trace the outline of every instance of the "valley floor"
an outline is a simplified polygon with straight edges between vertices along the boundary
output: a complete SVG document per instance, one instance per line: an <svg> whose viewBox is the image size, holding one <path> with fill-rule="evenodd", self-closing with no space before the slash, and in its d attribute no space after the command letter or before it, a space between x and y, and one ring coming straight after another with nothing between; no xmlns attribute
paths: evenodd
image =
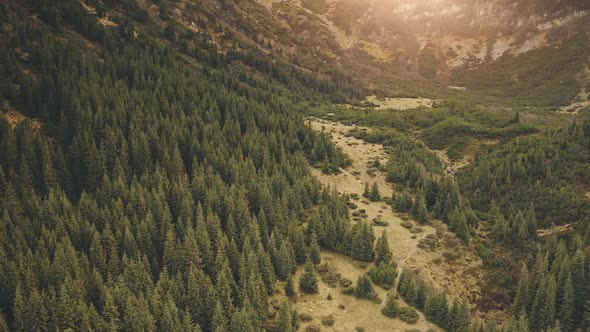
<svg viewBox="0 0 590 332"><path fill-rule="evenodd" d="M393 256L398 265L398 273L405 269L415 271L434 291L447 290L451 298L468 298L472 303L478 299L480 292L479 278L482 267L481 261L470 248L464 246L438 221L424 226L412 220L412 228L407 228L401 225L408 219L405 215L398 215L384 202L372 202L362 196L365 184L377 182L382 197L392 197L393 186L386 182L385 174L381 172L367 172L377 158L382 165L387 162L388 157L382 145L367 143L346 133L356 127L314 118L309 118L309 124L314 130L326 132L338 147L352 159L352 165L335 175L322 174L321 170L312 168L312 172L324 185L335 189L341 193L356 194L361 198L357 201L352 200L361 209L365 209L369 222L376 218L388 222L387 226L372 226L376 237L385 231L389 240ZM340 287L332 288L324 282L320 282L320 293L315 295L302 295L295 306L299 313L307 313L314 317L310 323L321 327L321 318L331 315L336 319L332 329L336 331L354 331L356 327L363 327L367 331L403 331L414 328L424 331L431 329L439 331L435 325L425 320L421 313L419 323L410 326L398 319L390 319L382 315L380 311L383 304L377 304L342 294ZM322 256L322 265L327 264L331 269L354 282L371 266L337 254L324 252ZM427 237L435 240L437 244L433 250L421 249L418 243ZM385 300L387 291L376 286L381 299ZM449 254L457 257L449 261ZM400 306L406 305L400 298ZM327 301L328 294L333 298Z"/></svg>

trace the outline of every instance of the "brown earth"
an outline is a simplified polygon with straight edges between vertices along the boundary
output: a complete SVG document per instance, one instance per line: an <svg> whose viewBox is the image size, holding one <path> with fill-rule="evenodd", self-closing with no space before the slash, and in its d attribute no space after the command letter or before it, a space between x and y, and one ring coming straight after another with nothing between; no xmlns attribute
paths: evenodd
<svg viewBox="0 0 590 332"><path fill-rule="evenodd" d="M38 132L42 127L42 122L36 119L31 119L22 114L14 109L6 100L2 108L3 114L4 117L12 128L14 128L21 122L27 119L30 120L32 129Z"/></svg>

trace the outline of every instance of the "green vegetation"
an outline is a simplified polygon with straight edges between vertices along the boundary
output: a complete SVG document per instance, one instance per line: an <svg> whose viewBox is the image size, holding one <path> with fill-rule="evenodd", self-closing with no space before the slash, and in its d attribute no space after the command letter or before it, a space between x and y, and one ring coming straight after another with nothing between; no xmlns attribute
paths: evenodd
<svg viewBox="0 0 590 332"><path fill-rule="evenodd" d="M590 136L590 122L586 121L580 124L575 123L570 126L547 131L540 135L517 139L497 149L491 153L478 156L478 163L472 165L460 173L462 191L470 194L470 199L474 207L481 211L490 211L492 200L498 205L503 214L515 216L519 210L523 212L534 202L534 213L539 226L545 228L553 224L564 224L588 218L589 202L583 195L590 186L590 147L588 143Z"/></svg>
<svg viewBox="0 0 590 332"><path fill-rule="evenodd" d="M432 43L428 43L420 52L418 61L419 67L419 72L423 77L431 79L435 78L437 73L438 60L437 60L435 47Z"/></svg>
<svg viewBox="0 0 590 332"><path fill-rule="evenodd" d="M367 197L368 197L370 201L376 202L381 200L381 197L378 186L376 182L374 182L369 191Z"/></svg>
<svg viewBox="0 0 590 332"><path fill-rule="evenodd" d="M356 298L367 299L374 299L378 296L374 289L370 279L367 275L361 275L357 281L357 285L354 289L354 294Z"/></svg>
<svg viewBox="0 0 590 332"><path fill-rule="evenodd" d="M431 81L393 82L401 91L383 91L383 95L436 95L434 108L402 111L331 107L331 103L361 104L365 91L359 83L330 64L309 66L326 61L309 49L309 57L287 55L263 29L280 36L276 26L255 21L261 13L243 9L248 15L227 15L229 22L214 24L217 12L231 13L230 2L217 11L187 2L186 11L198 19L189 26L178 19L175 2L159 1L152 11L150 1L26 1L0 4L0 185L0 330L155 330L218 331L297 330L298 318L285 301L269 320L269 299L282 291L275 281L283 281L286 296L296 296L296 287L308 294L319 292L314 266L321 263L320 249L346 254L371 266L353 288L342 283L344 293L379 302L372 284L392 288L397 274L385 233L376 241L365 210L359 209L352 224L347 211L358 207L333 190L324 189L308 173L309 164L331 175L352 162L331 143L328 133L317 134L305 125L302 114L331 115L332 119L370 127L349 132L355 137L385 146L389 162L371 161L371 171L384 171L397 190L385 201L406 218L425 223L440 219L465 245L478 251L487 272L477 310L511 308L502 329L512 331L547 331L584 329L590 327L590 200L590 123L587 109L576 116L548 112L570 101L582 86L575 78L590 54L587 34L574 34L558 48L544 48L459 70L451 80L473 91L453 92ZM471 322L468 301L449 302L445 293L433 293L420 279L405 271L396 290L408 303L423 311L428 320L451 332L480 328ZM326 13L329 6L339 7L333 12L335 23L348 31L369 5L364 1L302 1L313 12ZM381 313L413 323L418 318L414 308L398 308L391 293ZM433 78L437 61L432 44L419 53L419 73ZM445 150L451 161L474 160L457 172L446 170L433 150ZM366 183L364 196L373 202L382 200L377 183ZM292 282L297 269L305 264L298 285ZM12 108L26 120L15 122ZM374 219L374 225L387 226L387 221ZM458 263L461 254L446 252ZM324 325L334 325L333 317L325 318ZM418 232L408 220L401 225Z"/></svg>
<svg viewBox="0 0 590 332"><path fill-rule="evenodd" d="M481 93L510 99L518 103L536 106L546 106L555 107L569 104L581 88L580 83L576 79L576 74L582 71L590 53L590 47L588 47L588 36L584 33L578 33L563 41L560 47L548 47L532 50L517 57L507 54L494 62L488 62L478 65L473 69L468 65L463 70L455 71L452 80L454 84L465 86Z"/></svg>
<svg viewBox="0 0 590 332"><path fill-rule="evenodd" d="M468 332L471 323L469 303L465 300L460 303L455 301L450 308L445 292L437 294L426 289L426 285L422 282L416 282L415 277L408 272L404 271L400 277L398 288L398 292L408 304L414 305L417 309L422 310L428 320L449 331L459 331ZM401 308L399 312L400 319L409 322L413 321L417 315L414 308Z"/></svg>
<svg viewBox="0 0 590 332"><path fill-rule="evenodd" d="M306 8L307 8L313 12L319 14L324 14L329 10L329 6L326 0L302 0L302 5Z"/></svg>
<svg viewBox="0 0 590 332"><path fill-rule="evenodd" d="M397 276L397 272L395 264L392 260L392 256L389 247L389 243L385 232L385 230L380 238L379 238L375 247L375 264L369 269L368 275L374 283L388 289L393 286L394 281Z"/></svg>
<svg viewBox="0 0 590 332"><path fill-rule="evenodd" d="M346 0L335 3L337 10L334 10L331 18L334 24L344 29L347 33L351 33L352 23L361 17L369 7L369 3L365 1Z"/></svg>
<svg viewBox="0 0 590 332"><path fill-rule="evenodd" d="M362 261L369 262L373 260L374 256L373 245L375 238L373 231L371 227L367 222L362 221L358 222L353 226L352 237L350 241L351 245L350 252L351 256L357 259Z"/></svg>
<svg viewBox="0 0 590 332"><path fill-rule="evenodd" d="M312 264L308 262L305 266L305 270L304 274L300 277L299 284L300 290L306 293L311 294L318 292L318 284L316 275L313 268Z"/></svg>
<svg viewBox="0 0 590 332"><path fill-rule="evenodd" d="M385 306L381 309L382 314L386 316L386 317L393 318L397 317L399 310L394 294L392 292L388 293L386 302Z"/></svg>
<svg viewBox="0 0 590 332"><path fill-rule="evenodd" d="M401 309L400 307L398 314L400 319L405 322L409 324L414 324L418 322L419 316L417 312L414 308L408 307L402 307ZM451 330L454 331L456 330Z"/></svg>
<svg viewBox="0 0 590 332"><path fill-rule="evenodd" d="M195 34L173 23L161 25L134 2L88 1L98 12L109 11L116 26L105 27L76 0L0 4L1 105L10 105L29 118L39 119L41 129L25 119L13 128L5 116L0 115L0 253L0 324L15 330L112 330L255 331L265 327L268 300L275 290L275 280L289 280L308 255L318 263L319 246L348 254L353 251L364 259L372 259L373 238L369 228L351 229L345 198L325 190L307 173L308 161L331 168L342 166L343 158L325 136L314 133L294 111L307 104L288 91L302 89L318 97L311 79L304 85L273 67L254 76L233 63L238 54L224 56L206 34ZM312 292L315 276L312 270L301 289ZM173 11L160 8L159 14L169 19ZM282 310L279 320L287 326L288 314Z"/></svg>

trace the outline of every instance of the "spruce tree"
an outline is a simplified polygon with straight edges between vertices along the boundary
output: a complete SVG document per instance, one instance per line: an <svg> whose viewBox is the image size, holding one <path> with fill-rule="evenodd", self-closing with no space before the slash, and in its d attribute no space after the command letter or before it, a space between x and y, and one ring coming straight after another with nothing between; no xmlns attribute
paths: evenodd
<svg viewBox="0 0 590 332"><path fill-rule="evenodd" d="M514 301L512 309L512 313L519 313L526 309L527 305L529 302L528 296L530 292L529 289L529 281L528 270L525 264L523 264L520 272L516 295Z"/></svg>
<svg viewBox="0 0 590 332"><path fill-rule="evenodd" d="M383 315L390 318L394 318L397 316L399 308L398 307L394 294L392 292L388 293L387 298L385 305L382 309L381 311Z"/></svg>
<svg viewBox="0 0 590 332"><path fill-rule="evenodd" d="M459 307L459 311L458 311L456 324L455 324L457 332L467 332L469 331L470 323L470 319L471 315L469 306L469 302L467 300L463 300Z"/></svg>
<svg viewBox="0 0 590 332"><path fill-rule="evenodd" d="M376 244L375 253L375 263L376 265L383 264L388 264L391 262L392 256L390 250L388 241L387 236L385 231L383 231L382 235L378 240Z"/></svg>
<svg viewBox="0 0 590 332"><path fill-rule="evenodd" d="M212 319L212 331L217 332L224 332L228 331L228 322L226 316L223 309L223 305L218 301L215 307L214 313Z"/></svg>
<svg viewBox="0 0 590 332"><path fill-rule="evenodd" d="M318 244L317 239L315 232L311 233L311 237L309 249L310 254L309 254L311 261L314 265L317 265L321 263L320 249Z"/></svg>
<svg viewBox="0 0 590 332"><path fill-rule="evenodd" d="M358 278L356 286L354 292L355 297L360 298L368 299L372 298L376 296L376 294L370 279L365 273Z"/></svg>
<svg viewBox="0 0 590 332"><path fill-rule="evenodd" d="M105 298L105 303L103 309L103 315L109 327L109 331L118 331L120 324L120 319L117 307L114 301L113 297L109 291Z"/></svg>
<svg viewBox="0 0 590 332"><path fill-rule="evenodd" d="M376 182L374 182L369 191L368 196L369 200L374 202L382 200L381 199L381 197L378 186Z"/></svg>
<svg viewBox="0 0 590 332"><path fill-rule="evenodd" d="M294 287L292 278L288 278L285 285L285 294L287 297L291 297L295 295L295 289Z"/></svg>
<svg viewBox="0 0 590 332"><path fill-rule="evenodd" d="M568 331L573 330L573 326L574 294L574 290L572 282L571 274L568 274L564 287L563 292L561 295L560 306L559 311L557 316L564 331Z"/></svg>
<svg viewBox="0 0 590 332"><path fill-rule="evenodd" d="M293 328L291 320L291 313L289 309L289 307L286 301L283 301L280 308L278 318L278 330L280 331L289 332L293 331Z"/></svg>
<svg viewBox="0 0 590 332"><path fill-rule="evenodd" d="M318 292L318 283L316 275L314 271L313 265L308 261L305 265L305 269L303 274L300 278L299 283L300 290L306 293L311 294Z"/></svg>
<svg viewBox="0 0 590 332"><path fill-rule="evenodd" d="M412 210L413 215L418 221L422 223L426 223L429 221L429 217L425 202L424 195L420 190L416 195L416 199L413 205Z"/></svg>
<svg viewBox="0 0 590 332"><path fill-rule="evenodd" d="M364 261L369 261L373 260L374 252L373 247L374 237L372 229L366 222L360 222L355 224L352 230L351 255L355 258Z"/></svg>

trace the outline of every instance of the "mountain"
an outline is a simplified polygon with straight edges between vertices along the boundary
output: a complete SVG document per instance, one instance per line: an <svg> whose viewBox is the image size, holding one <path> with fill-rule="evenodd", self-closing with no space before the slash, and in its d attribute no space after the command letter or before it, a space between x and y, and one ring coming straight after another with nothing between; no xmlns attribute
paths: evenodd
<svg viewBox="0 0 590 332"><path fill-rule="evenodd" d="M470 89L491 95L516 99L521 102L543 106L561 106L569 104L588 81L587 69L589 61L588 36L590 25L589 4L583 1L559 1L555 2L527 1L363 1L264 1L272 16L307 46L335 61L346 71L361 77L371 86L390 91L391 81L418 80L432 80L461 89ZM555 90L560 97L543 100L538 97ZM488 78L484 85L476 79L482 75Z"/></svg>

